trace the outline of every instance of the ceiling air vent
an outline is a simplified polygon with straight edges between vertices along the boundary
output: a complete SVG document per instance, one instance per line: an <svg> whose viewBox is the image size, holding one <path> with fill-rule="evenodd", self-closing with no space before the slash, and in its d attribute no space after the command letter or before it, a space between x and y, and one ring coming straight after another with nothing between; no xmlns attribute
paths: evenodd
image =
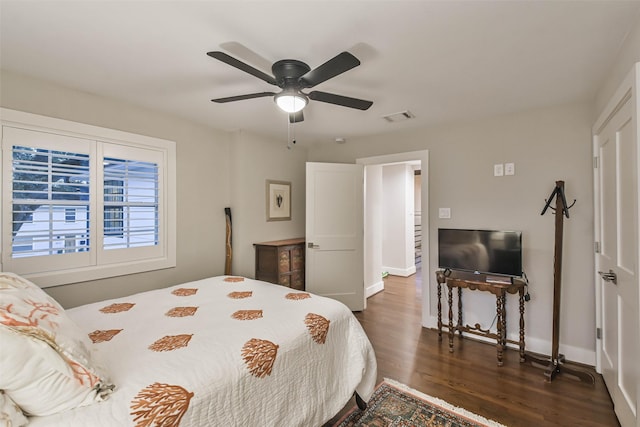
<svg viewBox="0 0 640 427"><path fill-rule="evenodd" d="M409 111L407 110L401 112L390 114L382 117L388 122L393 123L403 121L410 119L415 118L415 115Z"/></svg>

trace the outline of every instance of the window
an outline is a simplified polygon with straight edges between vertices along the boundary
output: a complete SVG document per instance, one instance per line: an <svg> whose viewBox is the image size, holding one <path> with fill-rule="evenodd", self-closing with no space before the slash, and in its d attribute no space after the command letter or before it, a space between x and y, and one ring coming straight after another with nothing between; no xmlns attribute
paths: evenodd
<svg viewBox="0 0 640 427"><path fill-rule="evenodd" d="M105 238L103 247L107 250L118 248L126 248L142 246L152 246L158 244L158 165L154 163L112 158L105 158L103 163L104 167L104 212L105 216L104 229Z"/></svg>
<svg viewBox="0 0 640 427"><path fill-rule="evenodd" d="M78 244L81 239L87 239L89 223L85 221L76 221L75 210L89 211L89 156L84 154L17 145L12 147L12 249L11 254L12 258L43 256L62 253L81 251L84 247Z"/></svg>
<svg viewBox="0 0 640 427"><path fill-rule="evenodd" d="M2 198L3 202L2 245L2 269L33 277L43 286L93 279L175 266L175 143L137 135L2 109ZM41 128L42 122L57 125L52 128ZM8 117L25 120L18 123L3 119Z"/></svg>

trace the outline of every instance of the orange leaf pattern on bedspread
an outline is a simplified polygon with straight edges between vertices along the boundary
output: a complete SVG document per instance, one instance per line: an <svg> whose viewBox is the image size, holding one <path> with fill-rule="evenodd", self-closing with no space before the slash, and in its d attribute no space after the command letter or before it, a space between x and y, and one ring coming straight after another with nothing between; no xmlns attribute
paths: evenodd
<svg viewBox="0 0 640 427"><path fill-rule="evenodd" d="M246 342L242 349L242 357L251 374L259 378L262 378L271 374L279 346L270 341L253 338Z"/></svg>
<svg viewBox="0 0 640 427"><path fill-rule="evenodd" d="M289 293L285 295L285 298L291 300L301 300L309 298L311 298L310 294L301 292L297 292L299 293Z"/></svg>
<svg viewBox="0 0 640 427"><path fill-rule="evenodd" d="M110 330L97 330L88 334L89 338L91 339L93 343L98 343L110 341L113 337L122 331L122 329L112 329Z"/></svg>
<svg viewBox="0 0 640 427"><path fill-rule="evenodd" d="M179 296L190 296L195 294L199 290L196 288L180 288L170 292L174 295Z"/></svg>
<svg viewBox="0 0 640 427"><path fill-rule="evenodd" d="M224 279L222 279L226 282L243 282L245 279L242 277L227 277Z"/></svg>
<svg viewBox="0 0 640 427"><path fill-rule="evenodd" d="M238 310L231 315L232 318L238 320L252 320L256 319L264 317L263 316L263 311L261 310Z"/></svg>
<svg viewBox="0 0 640 427"><path fill-rule="evenodd" d="M188 408L191 399L195 394L188 391L181 386L158 383L156 382L140 391L131 402L131 414L136 427L177 427Z"/></svg>
<svg viewBox="0 0 640 427"><path fill-rule="evenodd" d="M135 303L114 303L99 310L100 312L105 313L115 313L124 312L129 310L135 306Z"/></svg>
<svg viewBox="0 0 640 427"><path fill-rule="evenodd" d="M4 306L0 306L0 323L12 327L35 327L39 326L40 322L45 322L51 330L55 329L59 325L50 317L59 315L59 309L52 304L47 302L41 302L29 300L22 300L28 305L32 307L28 313L17 313L13 303Z"/></svg>
<svg viewBox="0 0 640 427"><path fill-rule="evenodd" d="M319 344L324 344L329 330L330 320L329 320L322 316L314 313L308 313L305 318L305 323L313 340Z"/></svg>
<svg viewBox="0 0 640 427"><path fill-rule="evenodd" d="M151 350L159 352L162 351L170 351L188 346L189 342L193 335L194 334L183 334L179 335L167 336L157 340L147 348Z"/></svg>
<svg viewBox="0 0 640 427"><path fill-rule="evenodd" d="M252 297L253 292L251 291L234 291L236 292L231 292L227 295L229 298L236 299L241 299L245 298Z"/></svg>
<svg viewBox="0 0 640 427"><path fill-rule="evenodd" d="M172 317L183 317L192 316L194 315L198 308L199 307L175 307L171 309L166 313L165 312L165 316Z"/></svg>

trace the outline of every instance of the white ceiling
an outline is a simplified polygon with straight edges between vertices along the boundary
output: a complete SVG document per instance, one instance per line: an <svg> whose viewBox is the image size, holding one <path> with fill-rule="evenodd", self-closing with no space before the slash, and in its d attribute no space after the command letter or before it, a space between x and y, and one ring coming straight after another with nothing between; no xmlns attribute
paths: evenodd
<svg viewBox="0 0 640 427"><path fill-rule="evenodd" d="M269 73L269 64L283 58L299 59L314 68L346 49L360 59L363 64L313 89L374 101L374 105L366 112L313 101L305 108L305 121L294 128L298 142L332 141L337 137L351 138L447 122L472 119L543 106L593 99L625 37L638 22L640 1L302 1L60 1L0 1L0 64L3 69L48 80L65 86L161 111L223 130L243 129L277 138L287 138L287 118L268 97L223 104L211 103L212 98L274 90L273 86L205 55L207 51L222 50ZM381 116L409 109L417 118L406 122L389 123Z"/></svg>

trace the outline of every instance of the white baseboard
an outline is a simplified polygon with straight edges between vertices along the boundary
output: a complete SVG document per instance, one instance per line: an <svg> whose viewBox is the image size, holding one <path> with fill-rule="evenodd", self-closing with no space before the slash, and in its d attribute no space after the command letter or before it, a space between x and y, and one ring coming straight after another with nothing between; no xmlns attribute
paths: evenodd
<svg viewBox="0 0 640 427"><path fill-rule="evenodd" d="M382 280L377 283L370 285L365 288L365 298L369 298L375 294L384 290L384 283Z"/></svg>
<svg viewBox="0 0 640 427"><path fill-rule="evenodd" d="M591 366L595 366L596 358L596 353L594 348L593 350L560 344L559 353L564 355L566 360ZM529 337L525 335L525 346L526 350L543 355L550 355L552 347L551 341L541 339L533 337ZM426 319L423 319L423 327L437 329L437 316L430 316ZM494 344L496 340L472 334L468 334L469 337L475 339ZM518 341L519 337L517 333L510 333L507 338L514 341ZM507 347L517 349L518 345L507 343ZM448 334L448 330L443 328L443 335Z"/></svg>
<svg viewBox="0 0 640 427"><path fill-rule="evenodd" d="M565 356L566 360L585 364L591 366L595 366L596 360L596 354L595 349L591 350L578 347L565 345L561 343L559 346L559 353ZM552 345L550 341L534 338L528 338L525 336L526 349L535 353L539 353L547 355L551 354Z"/></svg>
<svg viewBox="0 0 640 427"><path fill-rule="evenodd" d="M384 266L383 265L382 270L387 272L391 275L404 277L408 277L416 273L416 268L414 264L413 266L412 266L408 268L402 269L391 267Z"/></svg>
<svg viewBox="0 0 640 427"><path fill-rule="evenodd" d="M428 317L423 316L422 326L426 328L435 329L437 329L437 317L433 316L426 316Z"/></svg>

